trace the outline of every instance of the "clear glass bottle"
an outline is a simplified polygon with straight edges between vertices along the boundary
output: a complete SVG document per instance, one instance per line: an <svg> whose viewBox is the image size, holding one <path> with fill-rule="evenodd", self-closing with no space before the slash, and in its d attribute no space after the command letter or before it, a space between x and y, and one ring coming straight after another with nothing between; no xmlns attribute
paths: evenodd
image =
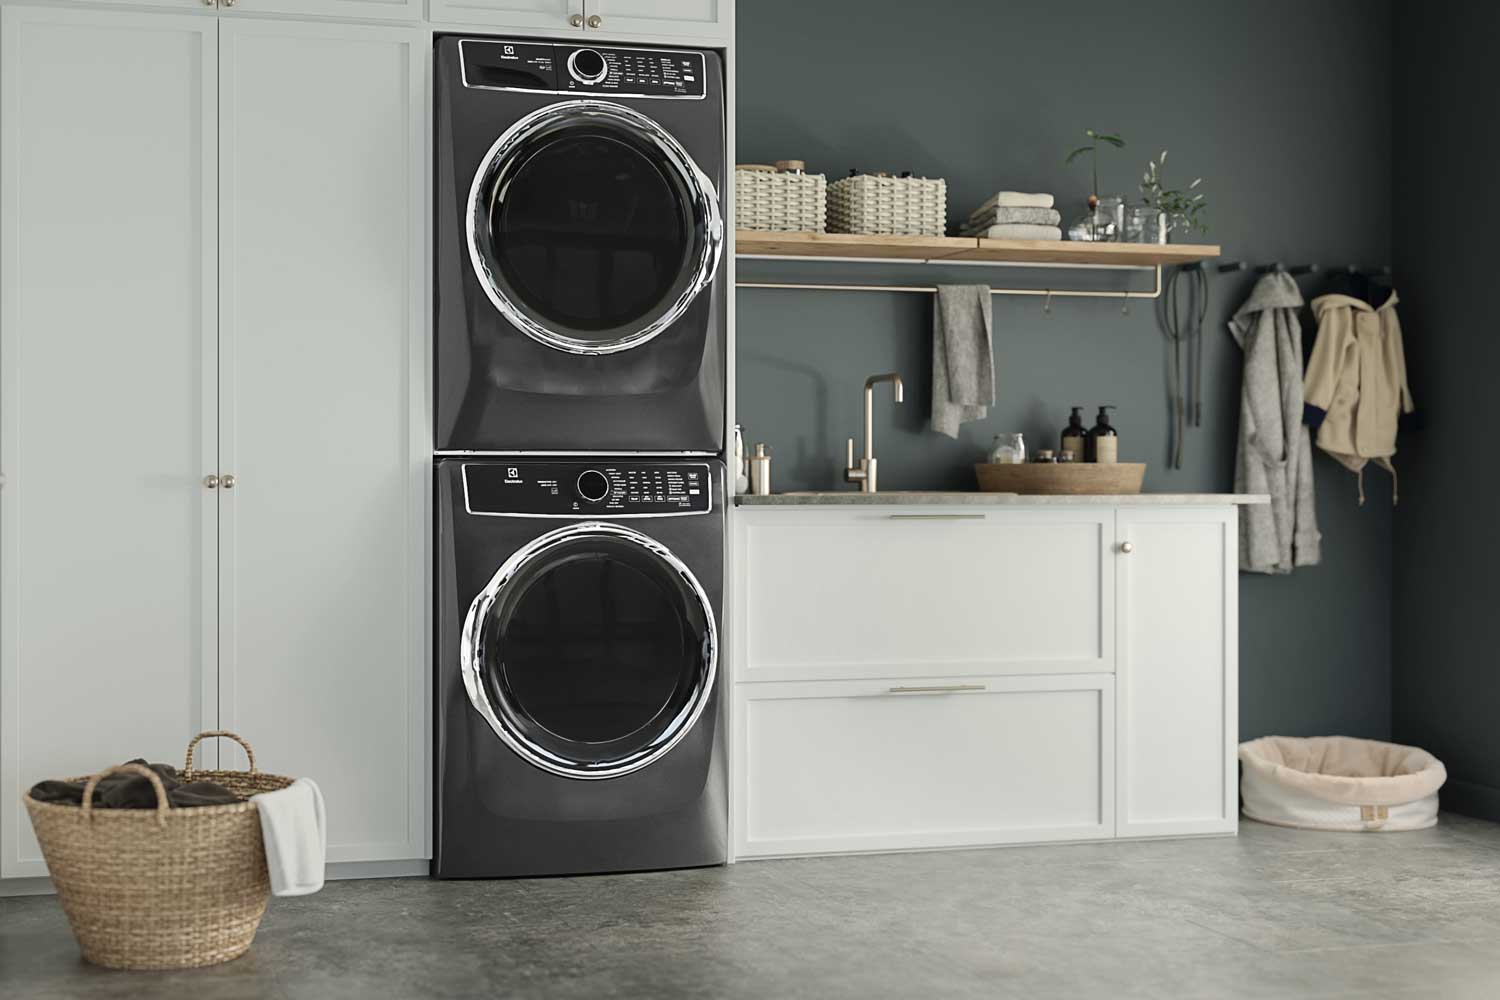
<svg viewBox="0 0 1500 1000"><path fill-rule="evenodd" d="M1026 460L1026 449L1023 436L1020 432L1012 434L997 434L994 439L994 443L989 458L990 464L1024 464Z"/></svg>

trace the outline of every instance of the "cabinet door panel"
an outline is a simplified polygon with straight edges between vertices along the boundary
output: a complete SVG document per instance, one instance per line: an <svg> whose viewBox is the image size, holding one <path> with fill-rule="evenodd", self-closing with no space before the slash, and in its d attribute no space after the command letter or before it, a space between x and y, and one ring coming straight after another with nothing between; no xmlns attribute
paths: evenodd
<svg viewBox="0 0 1500 1000"><path fill-rule="evenodd" d="M225 16L233 16L242 13L271 14L299 14L379 20L419 21L422 17L422 0L239 0L235 9L223 11ZM204 0L192 0L201 4Z"/></svg>
<svg viewBox="0 0 1500 1000"><path fill-rule="evenodd" d="M737 574L735 621L754 624L737 631L736 677L741 680L778 680L958 673L1057 673L1113 670L1114 571L1111 563L1112 511L1095 509L1051 510L1010 508L940 513L915 509L878 514L833 510L740 510L735 518Z"/></svg>
<svg viewBox="0 0 1500 1000"><path fill-rule="evenodd" d="M741 684L735 687L736 733L734 800L737 857L1106 838L1113 835L1113 679L1106 674L1041 677L932 678L906 683L854 681Z"/></svg>
<svg viewBox="0 0 1500 1000"><path fill-rule="evenodd" d="M38 779L85 774L136 756L175 763L194 732L214 726L214 496L201 485L215 463L214 421L215 21L198 16L7 6L0 16L0 436L0 713L0 878L46 873L20 797Z"/></svg>
<svg viewBox="0 0 1500 1000"><path fill-rule="evenodd" d="M485 25L507 28L537 28L555 32L581 32L583 27L572 27L569 19L575 15L582 16L584 0L430 0L430 18L435 23Z"/></svg>
<svg viewBox="0 0 1500 1000"><path fill-rule="evenodd" d="M1118 832L1123 837L1234 831L1236 825L1237 651L1235 644L1237 614L1236 513L1234 508L1145 510L1121 508L1118 515L1118 539L1132 549L1117 556L1120 595L1118 681L1120 753Z"/></svg>
<svg viewBox="0 0 1500 1000"><path fill-rule="evenodd" d="M398 28L223 19L221 23L221 208L222 468L237 480L222 497L221 591L223 722L255 743L267 770L316 778L328 802L330 861L407 859L425 855L425 510L431 457L412 415L426 410L422 267L424 32Z"/></svg>
<svg viewBox="0 0 1500 1000"><path fill-rule="evenodd" d="M598 15L601 20L599 29L590 29L590 34L615 32L633 34L710 36L729 35L731 13L729 0L585 0L588 15Z"/></svg>

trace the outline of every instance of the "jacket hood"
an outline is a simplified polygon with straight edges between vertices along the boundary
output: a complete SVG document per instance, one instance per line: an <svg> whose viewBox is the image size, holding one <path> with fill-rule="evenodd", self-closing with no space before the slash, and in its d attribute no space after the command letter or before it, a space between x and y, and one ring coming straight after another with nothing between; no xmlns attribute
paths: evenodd
<svg viewBox="0 0 1500 1000"><path fill-rule="evenodd" d="M1324 310L1332 308L1351 308L1357 311L1376 312L1394 308L1399 300L1394 288L1385 301L1378 307L1372 306L1362 299L1342 294L1332 294L1320 296L1312 300L1311 306L1316 316L1321 316Z"/></svg>
<svg viewBox="0 0 1500 1000"><path fill-rule="evenodd" d="M1235 313L1229 324L1230 330L1240 344L1244 347L1244 335L1249 330L1257 314L1274 309L1300 309L1305 302L1293 277L1285 272L1271 272L1259 278L1246 300Z"/></svg>

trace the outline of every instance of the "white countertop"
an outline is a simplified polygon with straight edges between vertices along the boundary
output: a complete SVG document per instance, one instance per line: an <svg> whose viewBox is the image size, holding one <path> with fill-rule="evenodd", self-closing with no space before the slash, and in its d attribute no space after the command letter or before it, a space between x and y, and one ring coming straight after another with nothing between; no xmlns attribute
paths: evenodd
<svg viewBox="0 0 1500 1000"><path fill-rule="evenodd" d="M863 506L1204 506L1269 504L1269 497L1264 494L1166 493L1145 493L1126 495L1026 495L965 491L892 491L869 494L848 490L775 493L768 495L742 495L734 497L737 505L751 507Z"/></svg>

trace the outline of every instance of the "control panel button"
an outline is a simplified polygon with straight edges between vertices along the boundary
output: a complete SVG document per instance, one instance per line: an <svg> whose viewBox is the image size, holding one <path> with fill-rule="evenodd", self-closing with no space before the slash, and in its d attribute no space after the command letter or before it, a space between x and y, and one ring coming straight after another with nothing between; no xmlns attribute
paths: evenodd
<svg viewBox="0 0 1500 1000"><path fill-rule="evenodd" d="M577 49L569 56L567 64L569 73L574 79L586 84L595 84L605 80L609 70L604 56L595 49Z"/></svg>
<svg viewBox="0 0 1500 1000"><path fill-rule="evenodd" d="M597 503L608 498L611 488L609 479L605 474L597 470L589 469L579 475L576 484L577 493L583 499L592 503Z"/></svg>

